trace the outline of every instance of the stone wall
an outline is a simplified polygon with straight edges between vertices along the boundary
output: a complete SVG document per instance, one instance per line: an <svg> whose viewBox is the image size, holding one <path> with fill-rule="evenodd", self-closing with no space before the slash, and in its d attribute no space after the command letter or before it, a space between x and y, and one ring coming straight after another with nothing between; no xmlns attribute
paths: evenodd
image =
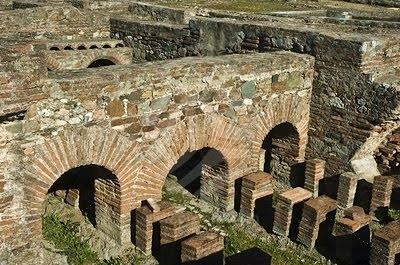
<svg viewBox="0 0 400 265"><path fill-rule="evenodd" d="M128 47L132 47L134 52L134 58L137 60L148 60L146 61L173 59L182 57L199 55L195 45L198 37L199 36L190 31L188 27L184 25L166 24L158 22L149 21L147 22L126 18L111 18L110 23L111 31L111 35L113 38L122 39Z"/></svg>
<svg viewBox="0 0 400 265"><path fill-rule="evenodd" d="M60 37L80 38L87 37L93 38L109 37L109 16L93 11L87 11L83 12L71 6L58 6L52 7L46 6L43 7L24 9L0 11L0 37L35 38L48 38L50 39ZM19 24L14 22L19 20Z"/></svg>
<svg viewBox="0 0 400 265"><path fill-rule="evenodd" d="M375 5L379 5L389 7L400 7L400 3L398 1L394 0L346 0L344 1L355 3L368 4Z"/></svg>
<svg viewBox="0 0 400 265"><path fill-rule="evenodd" d="M373 132L374 127L384 122L396 119L395 109L399 106L399 91L395 86L382 84L378 77L399 68L398 61L399 56L398 41L391 38L353 34L344 31L341 38L331 34L325 29L316 27L311 31L307 31L303 28L298 29L292 25L283 26L274 22L252 23L229 20L211 19L198 19L192 22L192 27L202 33L199 40L198 47L202 54L208 54L241 53L250 51L259 52L281 49L310 54L316 57L316 68L317 76L314 81L311 114L310 136L307 156L324 158L327 162L327 176L338 174L351 169L348 162Z"/></svg>
<svg viewBox="0 0 400 265"><path fill-rule="evenodd" d="M233 209L234 180L258 169L262 141L267 133L277 124L288 121L295 126L304 142L307 138L308 118L313 69L313 58L282 52L271 54L255 55L236 55L218 58L183 59L169 62L153 62L140 65L120 66L55 73L46 82L45 90L51 91L49 98L32 105L29 109L23 121L14 121L2 125L3 137L7 137L1 158L5 159L1 182L5 183L0 198L2 213L0 217L1 228L11 232L1 239L1 249L7 248L4 255L12 255L11 249L18 246L30 248L29 244L41 238L41 222L42 204L50 187L58 177L69 169L91 164L101 166L113 172L118 180L120 192L113 191L113 185L100 185L98 191L112 189L106 194L120 194L121 202L108 196L100 196L98 214L108 218L100 218L104 223L101 230L123 244L130 242L130 212L147 199L160 200L164 181L172 167L184 153L210 147L220 151L227 163L228 171L221 183L228 200L221 207ZM288 78L282 85L280 90L274 90L271 84L273 75L288 76L288 72L300 72L303 80L293 85ZM110 223L119 224L120 230L109 231ZM305 144L300 148L304 154Z"/></svg>

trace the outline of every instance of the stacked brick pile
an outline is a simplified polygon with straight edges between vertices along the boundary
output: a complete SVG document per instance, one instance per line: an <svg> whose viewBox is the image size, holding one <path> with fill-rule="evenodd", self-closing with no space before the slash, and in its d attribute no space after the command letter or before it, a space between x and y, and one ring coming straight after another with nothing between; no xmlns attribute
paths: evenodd
<svg viewBox="0 0 400 265"><path fill-rule="evenodd" d="M379 230L375 232L372 239L372 243L370 257L370 263L373 265L395 265L395 256L400 253L400 219L391 223Z"/></svg>
<svg viewBox="0 0 400 265"><path fill-rule="evenodd" d="M341 208L347 208L352 206L354 202L355 195L357 187L358 177L355 173L347 172L339 176L339 184L337 198L338 203Z"/></svg>
<svg viewBox="0 0 400 265"><path fill-rule="evenodd" d="M278 195L278 201L276 207L276 211L274 216L274 220L273 231L278 234L285 236L288 236L292 219L293 208L295 204L303 202L311 198L312 197L312 193L300 187L296 187L298 188L291 189L283 193Z"/></svg>
<svg viewBox="0 0 400 265"><path fill-rule="evenodd" d="M317 239L319 230L319 226L322 222L326 220L326 215L330 212L336 210L337 206L337 202L334 200L324 195L313 199L311 199L304 204L303 212L302 217L300 224L298 237L298 241L305 245L305 246L309 248L313 248Z"/></svg>
<svg viewBox="0 0 400 265"><path fill-rule="evenodd" d="M304 188L312 192L313 193L313 197L317 197L318 196L319 188L319 181L324 177L325 169L325 161L318 159L307 160L306 164L305 181Z"/></svg>
<svg viewBox="0 0 400 265"><path fill-rule="evenodd" d="M250 217L254 217L254 212L255 204L256 200L270 195L273 193L272 184L271 185L272 177L270 174L263 172L256 172L243 177L242 183L240 212L245 215Z"/></svg>
<svg viewBox="0 0 400 265"><path fill-rule="evenodd" d="M389 206L390 204L391 196L394 182L392 178L387 176L378 176L374 178L372 196L370 210L370 214L374 217L378 218L383 217L382 214L385 215L385 213L384 213Z"/></svg>
<svg viewBox="0 0 400 265"><path fill-rule="evenodd" d="M182 242L181 260L183 264L190 262L195 265L194 261L198 261L197 265L198 264L212 264L217 265L222 264L223 256L215 256L214 255L222 254L224 246L224 237L214 232L204 232L200 234L192 237ZM205 260L208 256L210 260Z"/></svg>

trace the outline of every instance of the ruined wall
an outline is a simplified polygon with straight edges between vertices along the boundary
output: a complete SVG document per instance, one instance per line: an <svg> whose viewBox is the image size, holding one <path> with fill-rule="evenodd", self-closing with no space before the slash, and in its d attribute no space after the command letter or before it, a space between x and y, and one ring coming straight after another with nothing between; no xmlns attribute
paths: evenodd
<svg viewBox="0 0 400 265"><path fill-rule="evenodd" d="M277 23L252 23L232 21L223 21L216 19L199 19L192 22L192 27L202 33L198 45L201 54L242 53L250 50L261 52L277 49L281 49L310 54L316 57L316 77L314 81L311 111L310 139L307 153L307 157L320 157L327 161L327 175L335 175L350 169L349 161L370 135L374 127L384 121L391 120L396 118L394 111L399 104L399 92L395 87L372 82L375 77L387 73L387 69L398 69L399 47L398 40L375 37L367 37L363 35L344 33L340 38L323 29L308 31L304 28L296 28L289 25L284 27Z"/></svg>
<svg viewBox="0 0 400 265"><path fill-rule="evenodd" d="M394 0L343 0L345 1L355 3L368 4L375 5L379 5L389 7L400 7L400 3L398 1Z"/></svg>
<svg viewBox="0 0 400 265"><path fill-rule="evenodd" d="M188 27L184 25L164 24L150 21L146 22L123 18L111 18L110 23L111 37L124 40L126 46L133 48L134 54L134 58L137 60L146 60L150 61L155 60L162 60L199 55L195 45L197 41L198 35L190 31Z"/></svg>
<svg viewBox="0 0 400 265"><path fill-rule="evenodd" d="M91 164L101 166L113 172L118 179L120 191L113 190L113 186L98 182L98 214L106 216L100 228L123 245L130 242L130 212L147 199L160 200L164 181L172 167L185 152L210 147L220 151L227 163L228 169L222 182L217 183L225 190L222 207L233 209L234 180L258 169L262 139L275 125L287 121L295 126L301 138L303 157L307 136L309 108L313 70L313 59L307 56L300 56L284 52L271 54L188 59L132 65L54 73L46 83L45 89L51 92L49 98L32 105L29 109L23 121L14 121L1 126L4 148L1 153L2 163L0 206L2 213L0 217L1 230L10 232L2 233L0 256L6 260L15 259L13 252L17 247L32 249L32 244L41 237L41 216L47 191L57 178L69 169ZM272 75L283 77L280 89L274 89ZM301 73L295 83L289 76L291 72ZM121 229L110 230L116 223ZM108 191L106 196L101 195L101 191ZM109 197L113 193L118 197Z"/></svg>
<svg viewBox="0 0 400 265"><path fill-rule="evenodd" d="M42 67L41 58L32 52L33 46L28 43L3 43L0 46L0 71L1 75L0 80L0 85L1 89L0 94L0 116L2 121L7 121L10 115L12 120L19 117L12 117L15 116L22 112L25 112L28 106L34 102L46 98L47 94L42 90L43 80L47 76L46 69Z"/></svg>
<svg viewBox="0 0 400 265"><path fill-rule="evenodd" d="M82 11L70 6L59 6L51 7L47 6L45 7L0 11L0 37L35 38L66 38L68 35L71 38L81 38L85 37L94 38L109 37L109 16L93 11ZM19 20L19 24L14 22Z"/></svg>

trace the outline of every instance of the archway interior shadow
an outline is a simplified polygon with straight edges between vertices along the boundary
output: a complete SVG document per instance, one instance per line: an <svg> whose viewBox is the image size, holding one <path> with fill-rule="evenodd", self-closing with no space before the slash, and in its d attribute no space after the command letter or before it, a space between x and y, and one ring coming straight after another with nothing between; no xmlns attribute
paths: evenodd
<svg viewBox="0 0 400 265"><path fill-rule="evenodd" d="M262 147L265 151L264 172L275 174L274 166L283 162L290 166L296 164L295 161L299 154L299 134L296 129L292 124L288 122L284 122L274 127L267 135L262 143ZM300 164L297 168L292 168L286 172L284 177L289 181L295 183L290 183L294 186L300 185L302 181L297 179L293 180L296 177L294 175L300 174L304 170ZM276 177L282 177L280 176L273 176Z"/></svg>
<svg viewBox="0 0 400 265"><path fill-rule="evenodd" d="M63 174L53 184L48 191L48 193L53 193L60 190L65 191L75 189L79 191L79 208L83 215L87 217L90 222L95 226L97 225L96 218L96 214L95 209L96 205L95 196L95 181L99 179L108 180L114 183L118 183L116 176L109 170L101 166L93 165L94 164L74 168L69 170Z"/></svg>
<svg viewBox="0 0 400 265"><path fill-rule="evenodd" d="M241 196L242 185L243 179L241 178L237 179L236 178L234 186L235 190L234 207L235 211L239 213L240 212Z"/></svg>
<svg viewBox="0 0 400 265"><path fill-rule="evenodd" d="M94 61L87 67L90 68L95 68L114 65L116 64L112 61L107 59L98 59Z"/></svg>
<svg viewBox="0 0 400 265"><path fill-rule="evenodd" d="M273 206L273 197L274 196L270 195L257 199L255 203L254 216L255 220L269 233L273 233L273 221L274 217L275 209Z"/></svg>
<svg viewBox="0 0 400 265"><path fill-rule="evenodd" d="M324 195L325 195L333 199L337 199L337 196L339 184L339 175L335 175L335 176L324 178L319 182L319 196Z"/></svg>
<svg viewBox="0 0 400 265"><path fill-rule="evenodd" d="M369 213L371 200L372 198L372 193L373 185L365 180L363 179L362 179L357 182L357 186L354 201L354 205L362 207L364 209L365 213Z"/></svg>
<svg viewBox="0 0 400 265"><path fill-rule="evenodd" d="M197 151L191 152L187 152L181 156L175 165L171 169L169 174L175 176L177 179L178 183L196 197L200 197L201 178L203 165L207 165L212 167L226 163L222 154L215 149L206 147Z"/></svg>

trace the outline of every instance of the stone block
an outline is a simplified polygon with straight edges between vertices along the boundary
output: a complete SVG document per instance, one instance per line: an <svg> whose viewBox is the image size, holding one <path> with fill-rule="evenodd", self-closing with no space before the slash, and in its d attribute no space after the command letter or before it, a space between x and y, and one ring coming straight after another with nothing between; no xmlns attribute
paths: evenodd
<svg viewBox="0 0 400 265"><path fill-rule="evenodd" d="M339 184L337 198L338 203L341 208L348 208L352 206L354 202L354 199L357 187L358 177L356 174L350 172L346 172L346 173L340 175L339 180Z"/></svg>
<svg viewBox="0 0 400 265"><path fill-rule="evenodd" d="M270 195L274 192L273 191L271 182L273 177L268 173L263 172L259 171L259 172L252 173L244 177L243 176L241 192L240 212L245 215L250 217L254 217L254 212L255 204L256 200Z"/></svg>
<svg viewBox="0 0 400 265"><path fill-rule="evenodd" d="M277 204L275 208L276 209L274 217L273 231L279 235L288 236L292 219L293 208L295 204L305 201L311 198L313 194L311 192L304 189L300 187L296 187L298 188L291 189L281 194L279 194Z"/></svg>
<svg viewBox="0 0 400 265"><path fill-rule="evenodd" d="M324 160L316 159L306 160L305 182L304 187L304 188L312 192L313 193L313 197L317 197L318 196L319 188L319 182L323 177L324 179L325 169L325 162Z"/></svg>
<svg viewBox="0 0 400 265"><path fill-rule="evenodd" d="M192 237L182 242L181 259L182 262L198 261L211 255L219 252L223 251L224 247L224 240L223 236L222 236L217 233L208 231Z"/></svg>

